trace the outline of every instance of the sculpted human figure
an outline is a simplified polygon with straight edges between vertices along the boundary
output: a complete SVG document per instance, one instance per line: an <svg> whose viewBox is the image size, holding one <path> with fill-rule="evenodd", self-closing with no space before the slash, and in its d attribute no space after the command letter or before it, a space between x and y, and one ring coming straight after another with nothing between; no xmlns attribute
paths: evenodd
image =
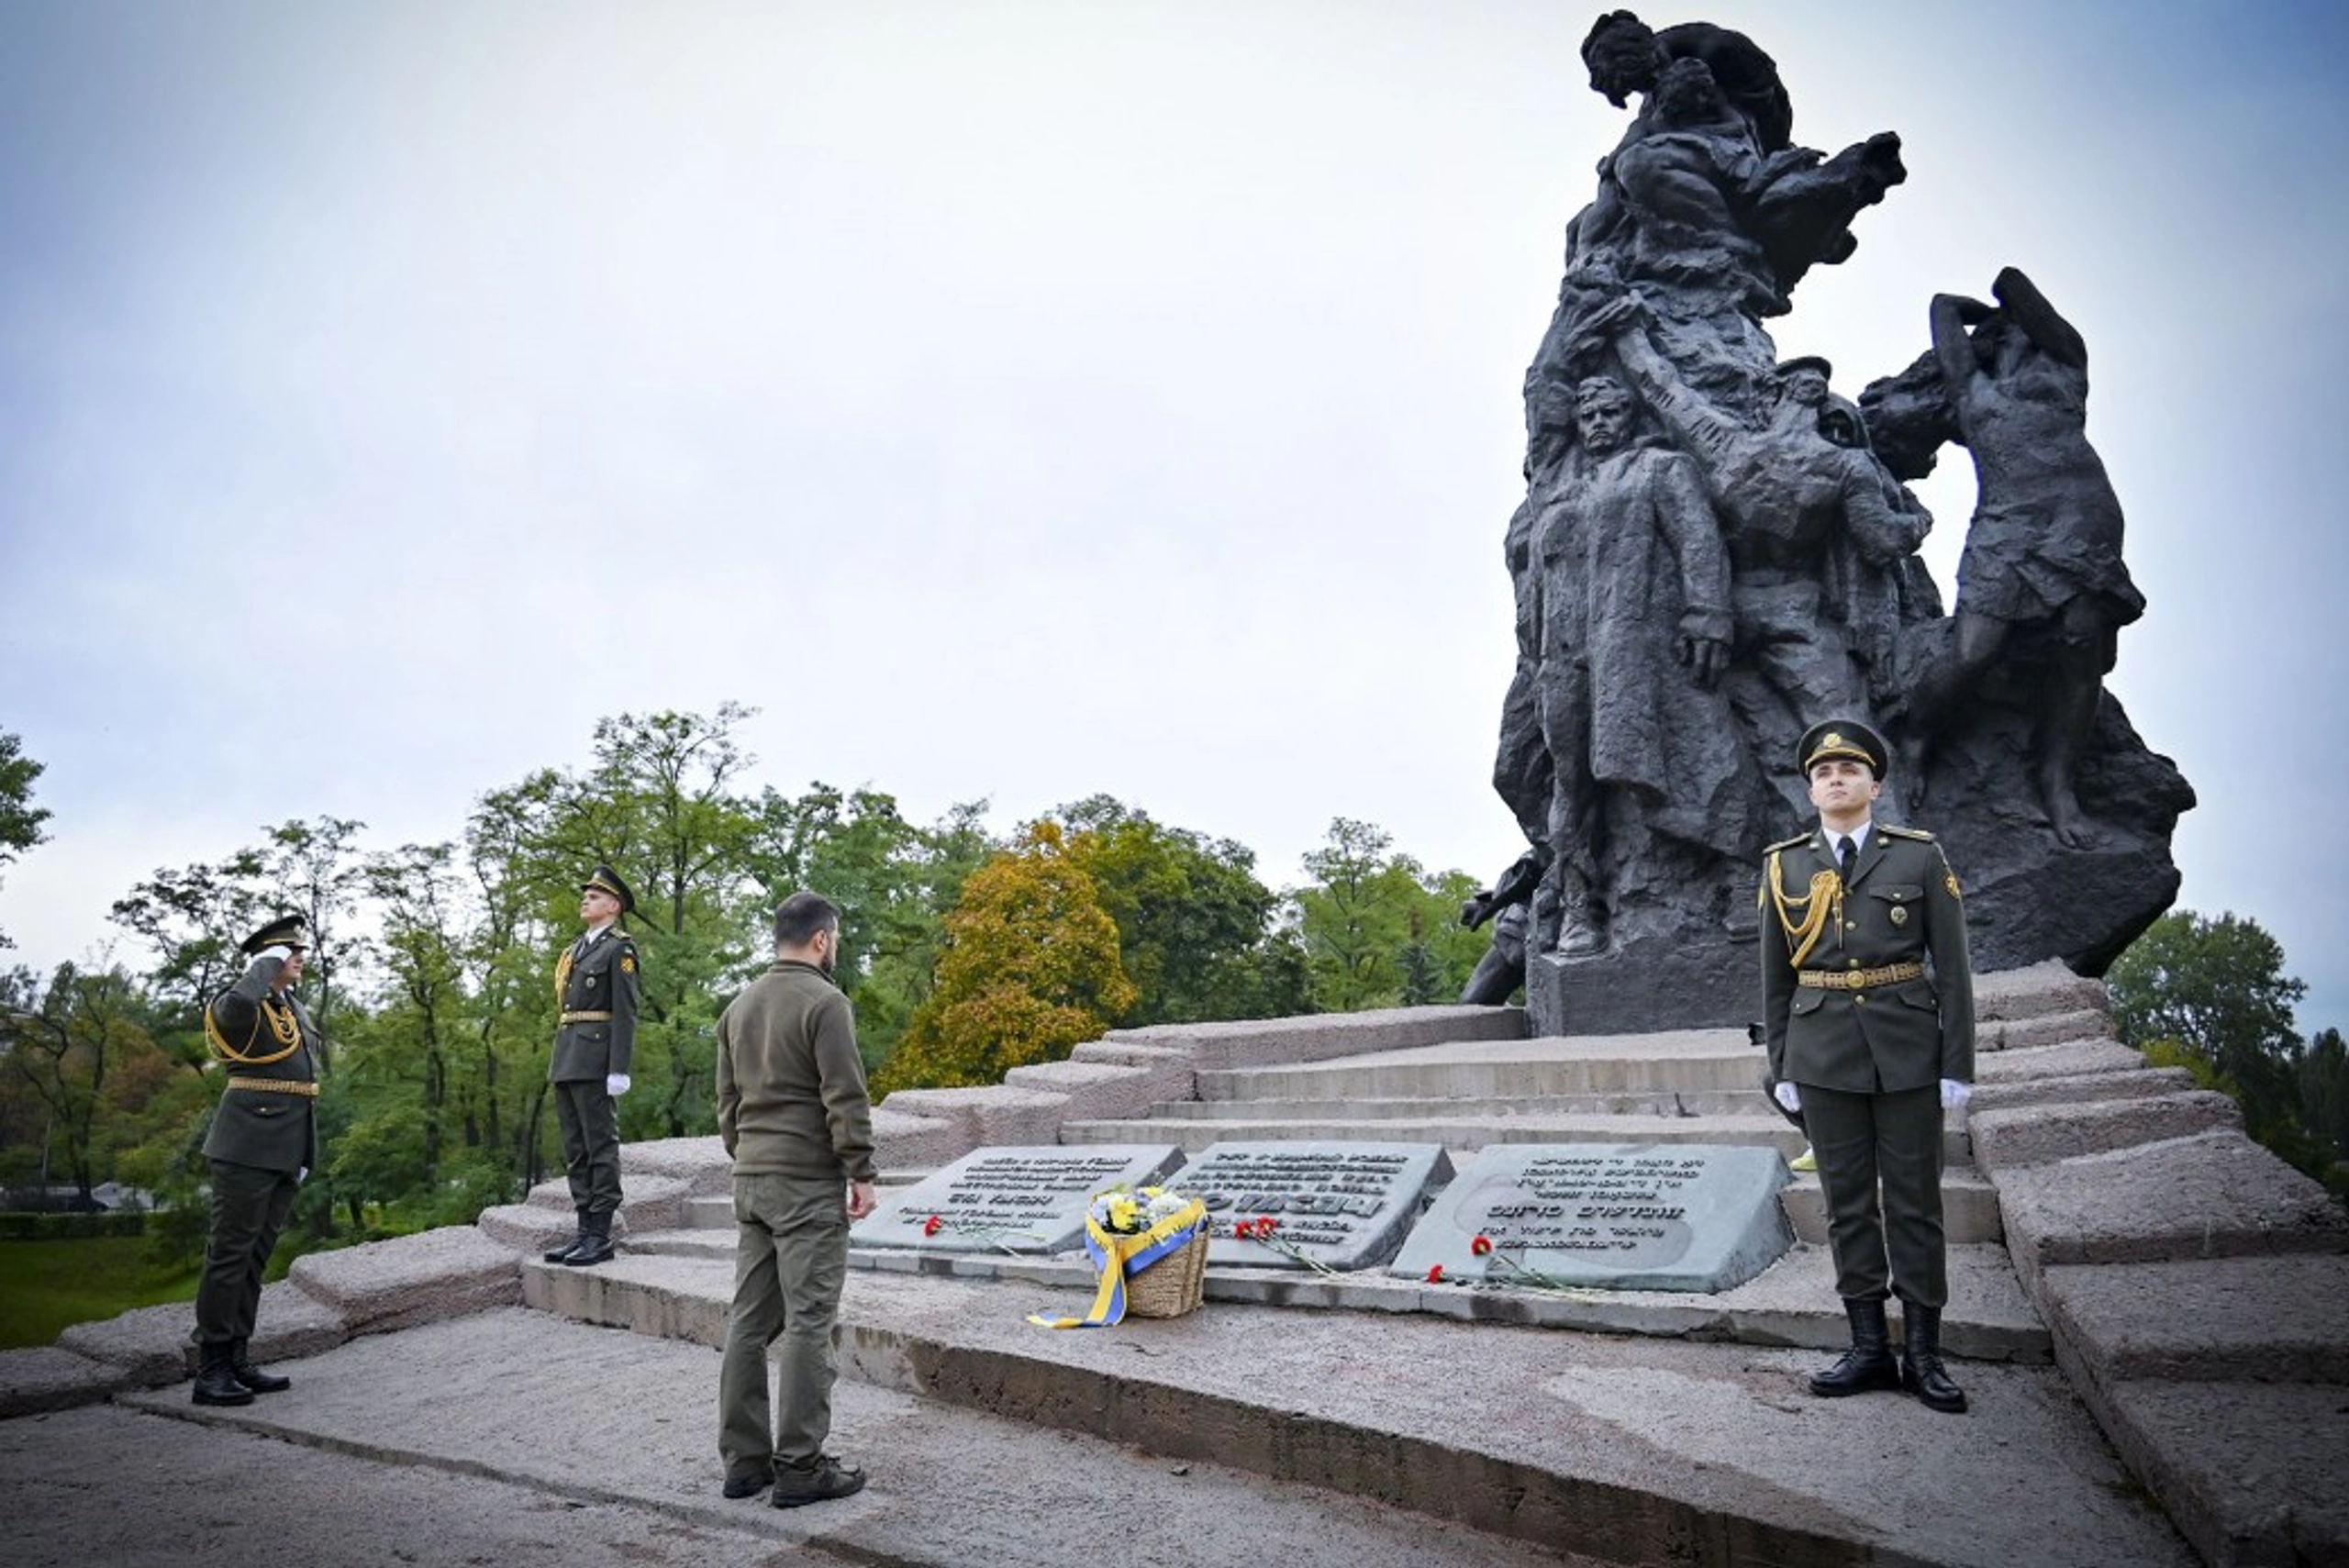
<svg viewBox="0 0 2349 1568"><path fill-rule="evenodd" d="M1827 361L1808 357L1779 367L1779 393L1763 428L1751 428L1689 386L1635 322L1627 322L1613 339L1625 372L1675 440L1695 458L1711 496L1727 521L1727 545L1732 571L1733 651L1740 666L1754 669L1779 701L1777 714L1742 713L1758 751L1809 713L1866 711L1872 684L1863 654L1884 641L1849 618L1855 607L1888 602L1886 583L1921 543L1932 520L1920 506L1900 505L1881 469L1865 450L1835 444L1821 430L1830 395Z"/></svg>
<svg viewBox="0 0 2349 1568"><path fill-rule="evenodd" d="M1728 556L1695 464L1686 455L1633 438L1634 399L1622 383L1595 376L1577 386L1575 406L1579 448L1537 527L1534 547L1540 573L1539 708L1554 780L1549 831L1560 930L1536 933L1571 956L1605 947L1632 850L1644 833L1704 843L1721 827L1712 803L1734 770L1716 744L1718 721L1693 695L1713 690L1724 667L1730 627Z"/></svg>
<svg viewBox="0 0 2349 1568"><path fill-rule="evenodd" d="M2033 778L2057 838L2076 848L2095 838L2074 794L2075 771L2095 719L2102 676L2115 665L2118 628L2138 618L2145 606L2121 557L2124 519L2116 494L2086 433L2087 350L2084 339L2019 269L2009 267L1993 283L1998 309L1962 295L1936 295L1931 307L1933 354L1977 477L1977 502L1963 555L1949 657L1923 673L1910 697L1911 777L1922 780L1921 758L1933 732L1951 724L1960 701L2001 655L2032 662L2036 699Z"/></svg>

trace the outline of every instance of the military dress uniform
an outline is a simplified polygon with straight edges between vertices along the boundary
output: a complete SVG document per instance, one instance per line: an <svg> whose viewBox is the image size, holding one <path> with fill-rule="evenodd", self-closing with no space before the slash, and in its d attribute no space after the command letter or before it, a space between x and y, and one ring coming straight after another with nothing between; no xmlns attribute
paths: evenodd
<svg viewBox="0 0 2349 1568"><path fill-rule="evenodd" d="M242 976L206 1008L204 1020L207 1046L228 1070L227 1084L202 1147L210 1167L211 1222L206 1263L195 1304L200 1369L194 1397L198 1404L245 1405L257 1393L282 1391L291 1381L259 1370L249 1356L264 1273L305 1175L320 1162L316 1109L321 1036L298 998L275 987L284 962L268 949L309 947L302 917L289 915L260 929L241 945L252 961Z"/></svg>
<svg viewBox="0 0 2349 1568"><path fill-rule="evenodd" d="M1938 1325L1948 1294L1942 1195L1944 1080L1969 1084L1974 1075L1974 1001L1961 885L1932 834L1871 821L1848 871L1824 826L1766 849L1760 895L1765 939L1760 945L1765 1039L1771 1078L1796 1085L1827 1201L1837 1286L1853 1321L1855 1356L1812 1382L1816 1392L1836 1395L1894 1383L1884 1304L1896 1294L1903 1304L1905 1365L1921 1356L1956 1405L1938 1407L1963 1407L1938 1365ZM1804 772L1831 756L1865 761L1880 784L1889 758L1880 736L1848 719L1814 726L1798 751Z"/></svg>
<svg viewBox="0 0 2349 1568"><path fill-rule="evenodd" d="M575 1240L545 1254L549 1262L592 1263L611 1256L610 1224L622 1201L617 1106L607 1081L630 1071L640 1001L639 957L633 940L615 923L573 941L557 962L554 982L561 1012L550 1068L566 1157L569 1185L580 1226ZM612 868L601 865L582 889L607 891L618 900L623 915L634 906L632 894Z"/></svg>

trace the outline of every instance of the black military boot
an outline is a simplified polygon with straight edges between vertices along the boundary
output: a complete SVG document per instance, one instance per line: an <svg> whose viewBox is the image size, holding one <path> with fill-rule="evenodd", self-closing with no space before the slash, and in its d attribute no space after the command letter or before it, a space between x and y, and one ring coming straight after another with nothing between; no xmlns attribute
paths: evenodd
<svg viewBox="0 0 2349 1568"><path fill-rule="evenodd" d="M543 1262L552 1264L568 1262L586 1239L584 1229L542 1254Z"/></svg>
<svg viewBox="0 0 2349 1568"><path fill-rule="evenodd" d="M229 1349L229 1364L232 1377L238 1385L256 1395L286 1391L291 1385L290 1378L264 1372L252 1362L248 1352L248 1341L240 1340L232 1342Z"/></svg>
<svg viewBox="0 0 2349 1568"><path fill-rule="evenodd" d="M606 1215L584 1219L581 1236L575 1248L560 1261L570 1266L591 1266L607 1261L615 1254L615 1248L608 1235L609 1217Z"/></svg>
<svg viewBox="0 0 2349 1568"><path fill-rule="evenodd" d="M1900 1385L1900 1371L1890 1351L1886 1303L1882 1300L1846 1299L1844 1303L1852 1336L1852 1348L1831 1368L1810 1376L1809 1390L1820 1396L1837 1397L1876 1390L1898 1389Z"/></svg>
<svg viewBox="0 0 2349 1568"><path fill-rule="evenodd" d="M194 1385L193 1403L201 1406L239 1407L252 1404L254 1394L239 1385L234 1376L228 1346L207 1344L202 1348L199 1373Z"/></svg>
<svg viewBox="0 0 2349 1568"><path fill-rule="evenodd" d="M1904 1344L1899 1365L1901 1384L1929 1408L1944 1413L1960 1413L1966 1409L1966 1396L1946 1374L1940 1354L1941 1309L1903 1302Z"/></svg>

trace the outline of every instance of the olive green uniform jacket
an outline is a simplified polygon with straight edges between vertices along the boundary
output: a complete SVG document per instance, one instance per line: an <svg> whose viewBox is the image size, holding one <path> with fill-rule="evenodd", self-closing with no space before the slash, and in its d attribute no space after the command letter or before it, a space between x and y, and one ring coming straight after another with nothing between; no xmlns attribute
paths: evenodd
<svg viewBox="0 0 2349 1568"><path fill-rule="evenodd" d="M556 986L565 1021L560 1024L550 1066L550 1082L601 1082L610 1075L629 1073L640 1001L639 961L632 939L616 926L608 926L576 957L569 947L557 963Z"/></svg>
<svg viewBox="0 0 2349 1568"><path fill-rule="evenodd" d="M1973 1079L1975 1018L1970 960L1960 887L1938 843L1928 833L1876 823L1858 855L1850 886L1843 888L1823 828L1772 847L1765 856L1763 880L1761 961L1767 1050L1771 1076L1780 1081L1857 1094L1897 1092ZM1818 938L1800 963L1801 970L1844 973L1923 961L1926 973L1908 981L1843 990L1800 986L1793 953L1800 940L1788 929L1816 920Z"/></svg>
<svg viewBox="0 0 2349 1568"><path fill-rule="evenodd" d="M237 1087L239 1080L316 1086L321 1036L301 1004L290 992L282 997L272 993L282 962L266 956L256 958L235 984L213 1001L206 1012L207 1038L215 1055L224 1062L230 1083L216 1110L203 1147L205 1156L289 1175L320 1163L315 1094Z"/></svg>

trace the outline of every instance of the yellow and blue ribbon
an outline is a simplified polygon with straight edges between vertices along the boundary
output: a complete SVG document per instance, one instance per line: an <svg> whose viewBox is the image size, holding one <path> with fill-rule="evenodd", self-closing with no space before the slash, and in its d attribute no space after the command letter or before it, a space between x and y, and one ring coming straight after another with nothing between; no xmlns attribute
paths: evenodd
<svg viewBox="0 0 2349 1568"><path fill-rule="evenodd" d="M1208 1221L1205 1203L1196 1198L1181 1209L1138 1233L1119 1233L1108 1230L1088 1214L1086 1224L1086 1251L1100 1273L1096 1297L1084 1318L1029 1314L1028 1322L1052 1329L1112 1327L1121 1321L1126 1310L1125 1285L1129 1273L1137 1273L1186 1246L1202 1234Z"/></svg>

